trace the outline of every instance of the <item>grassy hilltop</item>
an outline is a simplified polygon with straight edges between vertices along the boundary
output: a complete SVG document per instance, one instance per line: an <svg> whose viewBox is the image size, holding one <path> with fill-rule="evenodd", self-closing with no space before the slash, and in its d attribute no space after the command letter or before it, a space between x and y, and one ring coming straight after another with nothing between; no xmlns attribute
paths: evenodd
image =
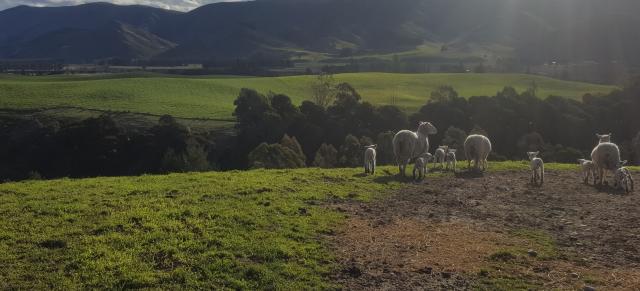
<svg viewBox="0 0 640 291"><path fill-rule="evenodd" d="M361 169L341 169L257 170L241 172L176 174L152 176L32 181L0 184L0 267L0 289L109 289L113 288L262 289L296 290L305 289L321 289L338 287L329 277L338 269L336 254L331 251L328 241L348 217L330 205L347 205L352 201L366 204L386 197L400 189L417 189L419 197L438 200L445 199L425 190L439 174L431 175L425 185L415 185L398 181L395 177L396 167L381 167L375 177L363 177ZM524 175L511 181L508 188L527 183L527 162L491 163L491 173L513 171ZM552 171L575 172L575 186L580 187L577 165L549 164L550 182L554 182ZM492 181L496 178L462 180L445 177L449 183ZM497 286L516 286L498 282L511 274L503 274L494 282L482 283ZM543 242L548 249L554 241L545 234ZM537 193L510 197L527 197L538 202ZM507 248L520 257L522 247ZM522 277L536 286L538 278ZM602 195L619 200L615 197L594 191L593 195ZM496 196L504 185L497 185ZM537 246L541 242L531 241L530 245ZM517 270L522 262L514 262ZM446 206L457 207L457 202ZM407 211L414 207L403 206Z"/></svg>
<svg viewBox="0 0 640 291"><path fill-rule="evenodd" d="M157 114L170 114L177 117L198 118L231 119L234 107L233 103L241 87L252 88L266 94L270 91L289 95L294 102L301 102L311 96L310 85L314 76L261 77L219 76L197 77L182 77L159 75L124 74L120 75L23 77L11 76L0 76L0 108L9 108L32 109L62 106L72 106L90 109L110 110ZM542 97L553 95L575 98L579 98L586 93L608 93L616 87L576 82L570 82L537 76L516 74L400 74L378 73L335 74L336 82L349 82L358 90L365 100L377 104L394 104L410 112L419 109L427 100L434 89L442 85L451 85L463 96L493 95L506 86L512 86L521 92L535 82L539 88L538 95Z"/></svg>

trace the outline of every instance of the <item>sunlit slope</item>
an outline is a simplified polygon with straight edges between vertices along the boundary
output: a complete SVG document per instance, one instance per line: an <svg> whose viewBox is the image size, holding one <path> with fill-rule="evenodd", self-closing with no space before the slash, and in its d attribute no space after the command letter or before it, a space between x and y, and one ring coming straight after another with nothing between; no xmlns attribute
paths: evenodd
<svg viewBox="0 0 640 291"><path fill-rule="evenodd" d="M161 114L169 114L179 117L214 118L231 119L234 106L233 102L241 88L252 88L264 93L272 92L288 94L297 104L311 97L310 85L314 76L258 77L212 76L208 77L182 77L159 75L129 75L29 77L0 76L0 108L41 108L61 106L75 106L83 108ZM452 85L462 96L493 95L505 86L512 86L521 92L535 83L538 88L538 95L542 97L553 95L575 98L579 98L586 93L608 93L616 87L576 82L571 82L536 76L517 74L400 74L378 73L353 73L335 75L336 82L347 82L353 85L361 94L365 100L376 104L394 104L410 112L414 111L427 102L431 92L440 85Z"/></svg>

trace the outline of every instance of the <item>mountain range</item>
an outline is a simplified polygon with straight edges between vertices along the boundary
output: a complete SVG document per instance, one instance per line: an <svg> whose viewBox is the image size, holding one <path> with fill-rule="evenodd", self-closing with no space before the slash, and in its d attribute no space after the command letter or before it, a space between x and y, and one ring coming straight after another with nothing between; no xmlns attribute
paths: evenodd
<svg viewBox="0 0 640 291"><path fill-rule="evenodd" d="M301 53L337 55L346 48L357 54L393 53L412 50L427 42L462 48L477 45L505 47L516 57L529 63L541 63L553 60L569 62L594 61L613 61L636 65L640 63L640 16L640 1L630 0L605 1L601 0L318 0L256 0L245 2L233 2L209 4L188 12L179 12L144 6L122 6L105 3L98 3L61 7L38 7L20 6L0 11L0 59L56 58L69 62L91 62L106 58L137 59L166 59L192 61L250 58L258 56L285 59Z"/></svg>

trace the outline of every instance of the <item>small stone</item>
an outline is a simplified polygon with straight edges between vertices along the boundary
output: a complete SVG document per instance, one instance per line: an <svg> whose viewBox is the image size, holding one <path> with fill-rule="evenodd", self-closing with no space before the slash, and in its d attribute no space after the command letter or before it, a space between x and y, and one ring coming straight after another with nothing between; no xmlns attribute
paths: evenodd
<svg viewBox="0 0 640 291"><path fill-rule="evenodd" d="M442 272L441 274L443 278L447 279L451 278L452 274L449 272Z"/></svg>
<svg viewBox="0 0 640 291"><path fill-rule="evenodd" d="M538 254L535 250L529 249L527 252L530 257L537 257L538 255Z"/></svg>
<svg viewBox="0 0 640 291"><path fill-rule="evenodd" d="M579 276L580 275L576 273L572 273L570 274L572 278L578 278Z"/></svg>
<svg viewBox="0 0 640 291"><path fill-rule="evenodd" d="M423 268L418 270L418 271L416 272L425 274L429 275L432 274L433 269L431 268L433 267L425 267Z"/></svg>
<svg viewBox="0 0 640 291"><path fill-rule="evenodd" d="M597 290L593 287L589 286L585 286L583 289L583 291L595 291Z"/></svg>

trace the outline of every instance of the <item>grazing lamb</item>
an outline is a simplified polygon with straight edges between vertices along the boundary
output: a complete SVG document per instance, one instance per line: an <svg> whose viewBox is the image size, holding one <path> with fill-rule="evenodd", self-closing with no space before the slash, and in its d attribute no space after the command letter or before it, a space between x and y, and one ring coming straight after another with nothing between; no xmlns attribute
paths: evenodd
<svg viewBox="0 0 640 291"><path fill-rule="evenodd" d="M364 160L364 164L365 174L375 174L376 162L376 149L377 145L371 145L365 147Z"/></svg>
<svg viewBox="0 0 640 291"><path fill-rule="evenodd" d="M393 148L397 164L398 164L400 175L406 176L406 166L411 160L420 156L429 151L429 146L428 135L437 134L437 129L429 122L420 122L418 129L416 132L405 130L398 132L393 139Z"/></svg>
<svg viewBox="0 0 640 291"><path fill-rule="evenodd" d="M599 140L599 143L607 143L611 142L611 139L612 133L608 133L610 134L603 134L605 135L597 134L596 135Z"/></svg>
<svg viewBox="0 0 640 291"><path fill-rule="evenodd" d="M634 181L630 172L625 166L628 161L622 161L616 166L618 167L615 173L614 184L614 188L619 189L617 188L621 188L627 193L634 192Z"/></svg>
<svg viewBox="0 0 640 291"><path fill-rule="evenodd" d="M544 178L545 174L544 167L544 163L542 159L538 157L539 153L539 151L537 152L528 152L527 154L531 162L530 164L532 172L531 179L531 184L536 185L539 181L540 186L544 184Z"/></svg>
<svg viewBox="0 0 640 291"><path fill-rule="evenodd" d="M426 153L426 154L416 159L413 172L413 179L416 181L422 181L428 173L428 165L429 161L434 157L429 153Z"/></svg>
<svg viewBox="0 0 640 291"><path fill-rule="evenodd" d="M594 164L592 161L583 159L579 159L578 162L581 166L583 175L583 179L585 184L589 184L591 177L593 177L594 185L596 182L596 169Z"/></svg>
<svg viewBox="0 0 640 291"><path fill-rule="evenodd" d="M451 165L454 173L457 171L456 170L457 163L456 154L457 149L449 149L446 156L446 164L447 164L446 168L448 171Z"/></svg>
<svg viewBox="0 0 640 291"><path fill-rule="evenodd" d="M591 155L592 159L596 172L596 184L604 185L607 171L610 171L614 173L617 169L617 165L621 162L620 155L620 151L617 145L609 142L604 142L597 145L593 150Z"/></svg>
<svg viewBox="0 0 640 291"><path fill-rule="evenodd" d="M469 162L468 168L471 168L471 162L473 159L475 169L479 171L482 168L483 171L488 168L488 161L487 161L489 154L492 150L492 146L490 140L486 137L482 135L469 135L465 141L464 146L465 154Z"/></svg>
<svg viewBox="0 0 640 291"><path fill-rule="evenodd" d="M439 163L441 168L444 168L444 164L446 159L446 157L448 150L448 146L439 146L437 150L435 152L434 159L435 157L434 166Z"/></svg>

